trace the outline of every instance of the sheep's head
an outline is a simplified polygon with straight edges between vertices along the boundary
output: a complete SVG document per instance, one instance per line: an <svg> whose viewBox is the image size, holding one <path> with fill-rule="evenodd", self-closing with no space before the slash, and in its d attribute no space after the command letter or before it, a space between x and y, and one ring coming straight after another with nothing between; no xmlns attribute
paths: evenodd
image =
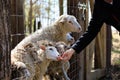
<svg viewBox="0 0 120 80"><path fill-rule="evenodd" d="M70 45L74 43L75 41L74 37L71 36L71 33L67 33L66 36L66 38L68 42L69 45L70 43Z"/></svg>
<svg viewBox="0 0 120 80"><path fill-rule="evenodd" d="M61 53L61 56L63 52L64 52L69 48L67 44L62 41L58 41L60 42L56 42L55 46L58 52Z"/></svg>
<svg viewBox="0 0 120 80"><path fill-rule="evenodd" d="M42 56L44 54L46 56L44 57L50 60L58 61L59 53L55 47L51 44L44 43L44 45L40 45L40 50L38 50L38 54L39 56L42 52Z"/></svg>
<svg viewBox="0 0 120 80"><path fill-rule="evenodd" d="M68 31L66 32L78 32L78 33L82 31L82 29L80 25L77 21L75 17L71 15L62 15L58 18L57 22L63 27L64 26L66 28L62 28Z"/></svg>
<svg viewBox="0 0 120 80"><path fill-rule="evenodd" d="M47 59L57 61L59 56L59 54L56 48L52 46L48 46L46 47L42 45L39 47L44 51L42 52L46 55L45 56Z"/></svg>

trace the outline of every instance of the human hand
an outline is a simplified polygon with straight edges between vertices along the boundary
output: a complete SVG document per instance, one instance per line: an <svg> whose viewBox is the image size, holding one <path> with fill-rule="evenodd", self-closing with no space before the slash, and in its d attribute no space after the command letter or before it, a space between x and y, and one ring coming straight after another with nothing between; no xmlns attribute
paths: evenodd
<svg viewBox="0 0 120 80"><path fill-rule="evenodd" d="M71 48L67 50L61 55L63 56L61 56L63 61L66 61L70 60L75 51L75 50Z"/></svg>

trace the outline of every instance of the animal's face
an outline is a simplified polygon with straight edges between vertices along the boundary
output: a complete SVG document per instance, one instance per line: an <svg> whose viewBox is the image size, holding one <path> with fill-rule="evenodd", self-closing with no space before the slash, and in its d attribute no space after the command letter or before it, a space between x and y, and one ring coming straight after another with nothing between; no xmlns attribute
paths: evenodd
<svg viewBox="0 0 120 80"><path fill-rule="evenodd" d="M70 32L78 32L78 33L82 31L82 29L80 25L77 21L75 17L71 15L64 15L60 16L60 18L59 22L60 22L64 24L66 28L64 28Z"/></svg>
<svg viewBox="0 0 120 80"><path fill-rule="evenodd" d="M65 43L61 41L59 42L57 42L55 46L58 52L62 55L63 51L64 52L69 48L66 43Z"/></svg>
<svg viewBox="0 0 120 80"><path fill-rule="evenodd" d="M42 57L44 57L50 60L52 60L57 61L60 54L59 54L57 50L54 46L50 46L46 45L48 46L41 45L40 48L41 49L37 51L38 55L38 57L42 59ZM44 55L46 56L43 56Z"/></svg>
<svg viewBox="0 0 120 80"><path fill-rule="evenodd" d="M71 44L73 44L75 41L74 37L71 36L70 33L67 33L66 36L67 41Z"/></svg>
<svg viewBox="0 0 120 80"><path fill-rule="evenodd" d="M71 30L71 32L81 32L82 30L81 26L80 25L77 21L75 17L73 16L69 16L69 15L65 18L67 18L68 23Z"/></svg>
<svg viewBox="0 0 120 80"><path fill-rule="evenodd" d="M41 40L38 42L40 49L37 51L39 59L45 58L56 61L58 60L59 54L57 50L54 46L55 43L51 41L47 40ZM45 57L44 58L44 56L45 56Z"/></svg>
<svg viewBox="0 0 120 80"><path fill-rule="evenodd" d="M48 46L48 48L47 46L45 51L46 55L47 60L48 59L57 61L58 58L60 54L58 52L56 48L52 46Z"/></svg>

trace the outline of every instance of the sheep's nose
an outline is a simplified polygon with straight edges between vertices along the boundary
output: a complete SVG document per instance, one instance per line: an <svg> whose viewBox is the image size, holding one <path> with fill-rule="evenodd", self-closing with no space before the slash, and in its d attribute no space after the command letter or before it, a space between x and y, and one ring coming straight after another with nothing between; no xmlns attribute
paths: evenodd
<svg viewBox="0 0 120 80"><path fill-rule="evenodd" d="M82 30L82 28L78 28L79 32L83 31Z"/></svg>
<svg viewBox="0 0 120 80"><path fill-rule="evenodd" d="M71 42L72 41L75 39L71 38Z"/></svg>

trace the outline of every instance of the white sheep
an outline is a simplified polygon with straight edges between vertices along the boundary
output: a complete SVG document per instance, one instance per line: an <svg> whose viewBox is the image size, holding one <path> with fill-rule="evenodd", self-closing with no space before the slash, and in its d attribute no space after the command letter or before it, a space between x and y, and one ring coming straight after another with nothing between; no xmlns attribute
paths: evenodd
<svg viewBox="0 0 120 80"><path fill-rule="evenodd" d="M33 46L32 48L30 43L30 45L28 48L28 44L27 46L21 46L23 47L16 49L18 48L13 49L11 52L11 64L13 64L19 62L23 62L26 66L30 73L31 74L30 77L33 77L35 74L34 75L35 71L35 65L34 67L35 61L34 62L35 59L32 55L34 54L35 56L36 52L32 53L29 52L32 52L27 49L30 48L30 46L32 50ZM37 50L37 49L36 48L36 50ZM34 49L34 51L35 51L35 50ZM14 73L13 72L13 74L14 74Z"/></svg>
<svg viewBox="0 0 120 80"><path fill-rule="evenodd" d="M81 27L74 16L70 15L62 15L51 25L46 27L42 27L42 28L38 30L34 33L30 35L21 41L17 46L17 47L21 46L20 47L24 45L33 42L31 43L36 43L37 41L47 39L49 40L58 42L59 41L65 41L63 42L67 43L66 34L70 32L80 32L82 30Z"/></svg>
<svg viewBox="0 0 120 80"><path fill-rule="evenodd" d="M47 77L49 75L50 76L50 80L55 80L53 79L57 80L61 80L65 79L66 80L70 80L69 76L68 78L67 72L70 67L70 65L69 61L65 62L61 61L62 62L57 62L53 61L49 64L51 65L49 66L47 71L46 74L48 74ZM61 56L63 52L69 48L69 46L65 43L62 41L58 42L56 42L55 46L59 53L61 53ZM53 66L58 66L56 67ZM46 77L46 76L45 75L45 77Z"/></svg>
<svg viewBox="0 0 120 80"><path fill-rule="evenodd" d="M37 49L33 50L33 48L31 48L34 52L35 50L34 54L32 51L32 53L29 52L31 52L30 48L28 51L28 46L27 44L27 48L23 46L21 50L19 49L20 50L15 50L16 48L11 51L11 63L23 62L25 64L31 75L30 76L27 80L35 80L33 79L38 80L42 80L43 73L44 74L45 74L47 67L52 60L55 61L57 61L57 57L59 57L59 54L57 50L53 45L52 47L52 42L45 40L39 40L41 41L37 42L39 46L38 45L38 49L35 45L35 48ZM34 55L34 57L31 55L33 53ZM33 60L35 59L33 58L37 58L37 60ZM29 48L31 45L34 46L34 45L30 44Z"/></svg>
<svg viewBox="0 0 120 80"><path fill-rule="evenodd" d="M21 55L22 54L27 54L26 53L26 51L24 47L25 46L31 43L35 45L37 47L39 46L37 42L37 41L44 40L48 39L49 40L54 42L63 41L66 43L67 43L66 34L70 32L80 32L82 30L81 27L74 16L70 15L62 15L51 25L46 27L42 27L42 28L38 30L34 33L28 36L21 41L14 49L13 53L22 53L21 54L17 54L16 54L17 58L19 56L21 60L25 57L25 58L28 60L24 62L28 63L31 62L30 68L28 69L31 69L32 67L33 71L31 72L35 72L34 68L35 68L32 63L33 63L36 61L32 60L31 59L31 55L33 55L33 60L34 59L36 59L34 56L34 54L24 56L20 57ZM37 61L35 62L39 62L39 58L38 61L36 60ZM54 66L57 67L59 66ZM36 55L36 52L35 53Z"/></svg>
<svg viewBox="0 0 120 80"><path fill-rule="evenodd" d="M51 61L57 61L57 56L58 58L60 54L59 54L57 50L53 45L54 44L49 43L46 41L43 42L45 46L42 46L40 50L37 51L39 59L43 60L42 61L41 63L36 64L36 73L34 78L32 79L37 80L42 80L46 71L47 71L47 67L48 67ZM46 48L44 47L47 46ZM41 42L40 41L40 43L41 43Z"/></svg>

